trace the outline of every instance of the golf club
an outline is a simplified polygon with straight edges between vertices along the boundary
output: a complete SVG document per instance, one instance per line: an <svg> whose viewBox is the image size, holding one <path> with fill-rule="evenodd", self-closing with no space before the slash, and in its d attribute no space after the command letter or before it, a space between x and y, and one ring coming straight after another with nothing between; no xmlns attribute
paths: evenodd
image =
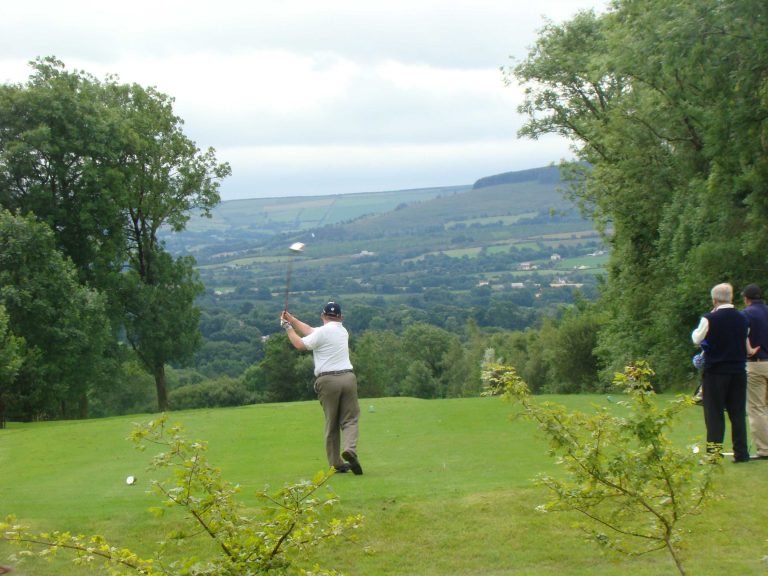
<svg viewBox="0 0 768 576"><path fill-rule="evenodd" d="M291 258L289 259L287 277L284 299L284 311L288 311L288 299L290 288L291 276L293 260L293 257L295 254L303 251L305 246L302 242L297 242L292 244L289 248L291 254Z"/></svg>

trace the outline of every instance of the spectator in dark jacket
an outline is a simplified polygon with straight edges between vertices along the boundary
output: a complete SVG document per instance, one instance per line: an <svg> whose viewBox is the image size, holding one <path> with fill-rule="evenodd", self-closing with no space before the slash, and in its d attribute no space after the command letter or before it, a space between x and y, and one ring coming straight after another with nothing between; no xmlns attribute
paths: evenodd
<svg viewBox="0 0 768 576"><path fill-rule="evenodd" d="M711 289L713 310L702 317L698 326L692 333L692 341L698 346L705 338L709 346L705 355L702 381L704 414L707 434L707 451L719 454L723 448L725 428L724 409L727 413L731 425L734 463L750 462L747 441L746 406L747 385L746 366L749 330L747 317L733 306L733 286L722 282Z"/></svg>

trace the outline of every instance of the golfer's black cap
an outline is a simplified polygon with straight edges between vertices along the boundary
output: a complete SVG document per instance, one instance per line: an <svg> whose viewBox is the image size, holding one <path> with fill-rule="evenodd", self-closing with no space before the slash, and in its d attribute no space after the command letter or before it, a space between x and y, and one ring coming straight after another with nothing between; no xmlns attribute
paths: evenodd
<svg viewBox="0 0 768 576"><path fill-rule="evenodd" d="M743 296L751 300L761 300L763 297L761 288L756 284L750 284L745 287L742 293Z"/></svg>
<svg viewBox="0 0 768 576"><path fill-rule="evenodd" d="M324 307L323 312L326 316L339 317L341 316L341 308L339 304L332 301L327 303Z"/></svg>

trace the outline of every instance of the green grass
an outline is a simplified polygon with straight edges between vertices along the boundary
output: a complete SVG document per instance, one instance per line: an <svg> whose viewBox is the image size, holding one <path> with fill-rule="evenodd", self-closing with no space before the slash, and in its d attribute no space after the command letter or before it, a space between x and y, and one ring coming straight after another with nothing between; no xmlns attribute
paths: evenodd
<svg viewBox="0 0 768 576"><path fill-rule="evenodd" d="M663 552L635 558L603 555L570 526L574 516L536 513L535 509L548 495L530 482L538 473L558 471L532 423L510 419L514 407L495 398L428 401L404 398L362 400L360 454L364 476L338 475L329 482L341 499L336 515L362 513L366 519L358 542L324 547L317 561L352 575L651 575L675 573L670 560ZM15 424L0 432L0 514L13 513L39 530L57 529L102 534L117 543L147 554L164 532L163 523L146 512L157 500L145 492L150 475L145 467L152 454L137 452L126 439L134 423L149 420L149 414L89 421ZM276 488L325 469L321 410L316 401L172 413L172 420L184 423L188 437L210 442L209 460L221 467L224 478L241 485L244 504L255 504L254 492L268 485ZM768 461L740 466L726 464L718 485L723 496L690 523L684 560L690 574L703 575L766 573L762 558L768 553L768 508L762 504L768 489ZM704 429L700 409L691 408L674 433L681 446L703 439ZM606 401L605 396L574 396L550 398L581 410ZM43 576L63 573L61 566L27 566L18 572ZM130 474L138 475L139 484L128 487L123 480ZM0 564L10 551L0 545Z"/></svg>
<svg viewBox="0 0 768 576"><path fill-rule="evenodd" d="M594 257L586 256L585 257L573 258L565 258L555 263L555 268L569 271L580 266L586 266L587 269L591 269L604 268L608 262L608 256L598 256Z"/></svg>

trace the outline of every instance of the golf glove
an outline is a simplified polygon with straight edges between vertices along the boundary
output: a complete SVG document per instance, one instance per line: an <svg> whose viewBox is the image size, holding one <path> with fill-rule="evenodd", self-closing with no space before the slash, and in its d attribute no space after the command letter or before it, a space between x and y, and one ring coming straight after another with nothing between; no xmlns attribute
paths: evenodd
<svg viewBox="0 0 768 576"><path fill-rule="evenodd" d="M293 327L290 322L286 321L285 319L281 318L280 321L281 328L282 328L287 331L288 330L293 329Z"/></svg>

